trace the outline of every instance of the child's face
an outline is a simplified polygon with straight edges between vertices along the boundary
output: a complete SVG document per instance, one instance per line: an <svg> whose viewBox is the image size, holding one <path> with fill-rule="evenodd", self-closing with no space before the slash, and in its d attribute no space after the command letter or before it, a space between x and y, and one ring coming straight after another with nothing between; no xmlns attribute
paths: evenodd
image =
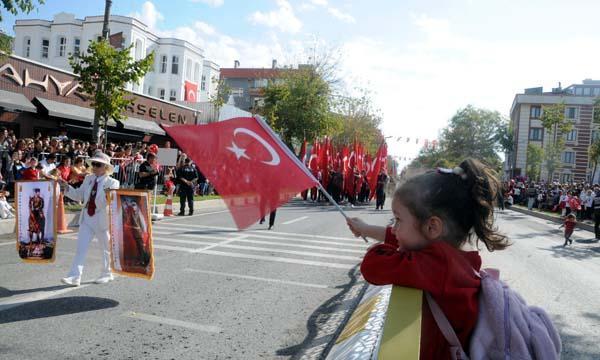
<svg viewBox="0 0 600 360"><path fill-rule="evenodd" d="M424 247L430 242L424 236L420 230L420 225L417 219L410 212L407 207L402 204L399 200L394 199L392 203L392 211L394 215L394 224L392 230L397 240L400 247L411 250L416 250Z"/></svg>

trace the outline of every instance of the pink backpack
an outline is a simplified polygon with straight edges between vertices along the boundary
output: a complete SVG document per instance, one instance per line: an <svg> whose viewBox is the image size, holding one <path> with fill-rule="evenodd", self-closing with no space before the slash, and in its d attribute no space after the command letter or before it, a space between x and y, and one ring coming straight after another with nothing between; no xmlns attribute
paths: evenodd
<svg viewBox="0 0 600 360"><path fill-rule="evenodd" d="M481 290L479 294L479 310L478 319L470 340L469 353L471 359L536 359L551 360L560 358L561 342L559 335L546 312L542 309L534 306L528 306L522 297L504 283L499 280L499 271L494 269L486 269L478 273L481 279ZM439 306L427 291L425 296L435 320L442 333L450 345L452 359L459 360L465 360L470 359L465 353L455 332Z"/></svg>

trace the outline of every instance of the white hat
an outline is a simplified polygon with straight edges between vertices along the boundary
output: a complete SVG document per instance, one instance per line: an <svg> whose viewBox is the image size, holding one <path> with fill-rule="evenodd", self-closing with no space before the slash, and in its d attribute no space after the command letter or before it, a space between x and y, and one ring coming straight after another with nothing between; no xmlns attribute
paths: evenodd
<svg viewBox="0 0 600 360"><path fill-rule="evenodd" d="M106 165L106 170L108 175L112 174L114 170L114 168L110 161L111 161L110 157L107 155L99 151L97 151L94 155L94 156L86 160L87 165L91 167L93 162L101 163Z"/></svg>

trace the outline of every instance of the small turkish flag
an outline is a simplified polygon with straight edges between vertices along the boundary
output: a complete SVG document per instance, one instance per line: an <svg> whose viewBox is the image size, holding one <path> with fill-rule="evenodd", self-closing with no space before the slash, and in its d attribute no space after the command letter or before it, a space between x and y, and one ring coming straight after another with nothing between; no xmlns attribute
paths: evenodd
<svg viewBox="0 0 600 360"><path fill-rule="evenodd" d="M198 87L197 84L192 83L185 80L184 85L185 94L184 99L185 101L196 102L197 100L197 91Z"/></svg>
<svg viewBox="0 0 600 360"><path fill-rule="evenodd" d="M205 125L183 125L164 128L167 133L196 164L202 173L208 178L225 201L238 228L245 229L299 193L318 184L317 180L311 175L309 171L263 121L255 118L237 118Z"/></svg>

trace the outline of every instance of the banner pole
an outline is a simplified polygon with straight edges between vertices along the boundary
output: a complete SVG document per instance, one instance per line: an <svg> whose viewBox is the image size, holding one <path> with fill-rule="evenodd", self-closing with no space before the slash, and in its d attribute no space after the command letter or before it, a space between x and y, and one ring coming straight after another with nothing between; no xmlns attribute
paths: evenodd
<svg viewBox="0 0 600 360"><path fill-rule="evenodd" d="M338 211L342 214L346 220L349 220L350 218L346 213L332 197L324 188L320 182L318 182L318 188L325 196L329 201L329 202L335 206ZM365 236L361 236L363 240L367 243L368 243L368 241Z"/></svg>

